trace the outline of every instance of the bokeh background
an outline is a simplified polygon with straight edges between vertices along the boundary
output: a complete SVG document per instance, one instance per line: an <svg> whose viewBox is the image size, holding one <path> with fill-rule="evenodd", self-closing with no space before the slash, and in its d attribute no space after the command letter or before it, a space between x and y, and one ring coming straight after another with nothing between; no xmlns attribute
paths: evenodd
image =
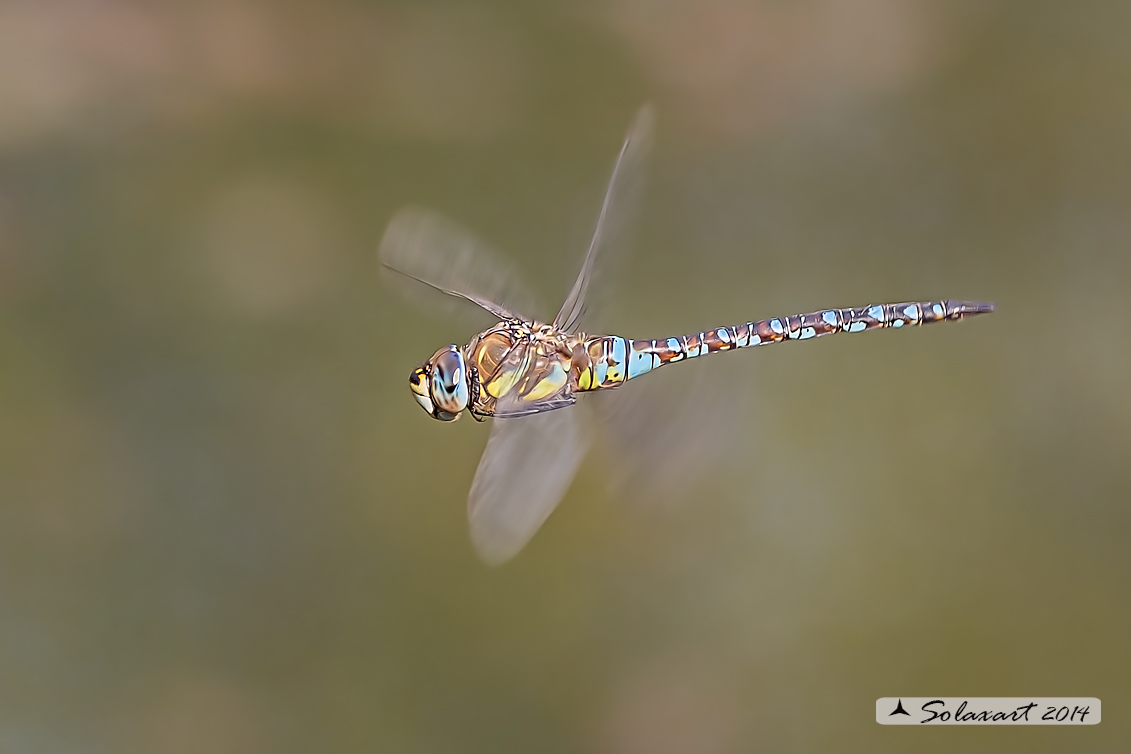
<svg viewBox="0 0 1131 754"><path fill-rule="evenodd" d="M578 3L3 0L0 4L0 752L597 752L602 754L851 751L1127 751L1131 659L1131 415L1128 295L1131 283L1131 5L1122 2L610 0ZM568 290L625 127L643 101L655 103L659 124L647 193L618 290L623 334L648 338L832 306L943 297L996 300L998 313L973 322L742 352L679 367L699 378L729 371L707 400L734 420L718 432L688 431L689 448L727 440L656 505L608 491L620 465L614 442L598 445L560 508L520 557L499 570L481 566L467 541L464 502L488 426L430 422L409 398L407 373L439 346L473 334L462 320L429 316L382 288L373 254L387 219L405 202L437 207L492 241L553 301ZM875 698L896 695L1100 696L1106 719L1089 728L884 728L873 722Z"/></svg>

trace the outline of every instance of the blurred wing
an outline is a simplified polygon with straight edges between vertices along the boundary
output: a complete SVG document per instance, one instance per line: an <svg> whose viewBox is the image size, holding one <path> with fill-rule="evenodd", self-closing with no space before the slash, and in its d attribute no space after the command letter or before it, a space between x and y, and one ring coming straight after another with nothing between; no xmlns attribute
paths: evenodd
<svg viewBox="0 0 1131 754"><path fill-rule="evenodd" d="M572 395L559 395L553 397L542 399L528 403L520 402L496 410L493 416L497 418L513 418L524 417L572 406L576 403L576 397Z"/></svg>
<svg viewBox="0 0 1131 754"><path fill-rule="evenodd" d="M390 221L379 247L378 255L382 270L398 274L388 277L390 284L401 288L410 297L419 298L423 287L472 302L501 320L518 319L529 321L528 313L537 311L537 301L510 266L501 261L498 255L466 229L435 212L409 207L398 211ZM425 301L428 308L445 308L443 297L435 296Z"/></svg>
<svg viewBox="0 0 1131 754"><path fill-rule="evenodd" d="M638 112L631 125L613 170L598 218L596 227L580 272L561 309L554 320L554 326L566 332L576 331L586 310L590 285L598 268L608 263L610 254L606 247L626 245L624 237L640 192L643 162L651 142L654 118L652 107L647 104Z"/></svg>
<svg viewBox="0 0 1131 754"><path fill-rule="evenodd" d="M601 456L617 459L605 471L614 497L649 507L674 507L682 501L695 500L714 478L732 475L741 468L758 472L751 460L752 425L750 363L737 354L718 359L718 363L690 363L630 382L616 390L593 395L593 408L601 420L602 440L609 443L609 453Z"/></svg>
<svg viewBox="0 0 1131 754"><path fill-rule="evenodd" d="M511 418L527 416L573 405L577 400L571 390L567 378L563 375L565 382L559 390L539 398L530 398L532 390L541 385L537 377L549 374L551 361L544 357L539 357L528 342L520 342L513 347L501 361L496 371L485 382L490 382L501 374L517 375L511 390L497 400L494 409L494 416L498 418Z"/></svg>
<svg viewBox="0 0 1131 754"><path fill-rule="evenodd" d="M522 418L496 418L469 494L469 518L471 538L477 553L488 564L501 564L516 555L537 531L565 494L584 456L588 443L578 410L551 410Z"/></svg>

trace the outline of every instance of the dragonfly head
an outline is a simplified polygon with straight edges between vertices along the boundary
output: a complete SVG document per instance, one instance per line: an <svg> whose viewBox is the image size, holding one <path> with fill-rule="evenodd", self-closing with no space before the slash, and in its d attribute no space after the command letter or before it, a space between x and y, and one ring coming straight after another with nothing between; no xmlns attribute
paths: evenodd
<svg viewBox="0 0 1131 754"><path fill-rule="evenodd" d="M463 355L454 344L441 349L427 362L413 371L409 380L414 397L424 410L434 418L443 421L455 421L468 406L470 399L470 376Z"/></svg>

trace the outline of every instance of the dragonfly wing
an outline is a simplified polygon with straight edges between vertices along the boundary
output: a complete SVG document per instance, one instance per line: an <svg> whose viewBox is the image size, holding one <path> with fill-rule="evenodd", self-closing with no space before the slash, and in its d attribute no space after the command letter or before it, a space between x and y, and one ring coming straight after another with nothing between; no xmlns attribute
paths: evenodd
<svg viewBox="0 0 1131 754"><path fill-rule="evenodd" d="M584 456L588 442L577 410L553 410L519 418L498 418L494 420L490 437L474 478L469 496L469 517L471 538L478 555L489 564L501 564L516 555L546 520L566 492Z"/></svg>
<svg viewBox="0 0 1131 754"><path fill-rule="evenodd" d="M492 413L496 418L516 418L558 409L573 405L577 401L571 390L568 376L569 364L563 362L559 355L540 353L531 341L518 342L508 351L492 374L480 375L480 379L490 394L497 394L496 387L503 393L496 401Z"/></svg>
<svg viewBox="0 0 1131 754"><path fill-rule="evenodd" d="M571 395L562 395L533 402L520 404L497 409L493 416L497 418L512 418L523 417L568 407L576 404L576 397Z"/></svg>
<svg viewBox="0 0 1131 754"><path fill-rule="evenodd" d="M654 117L651 106L646 105L639 111L630 127L614 167L604 198L592 238L580 272L554 321L555 327L568 332L574 331L581 325L583 316L586 312L591 283L598 268L609 261L610 253L608 247L627 245L623 237L631 219L640 192L643 162L651 141Z"/></svg>
<svg viewBox="0 0 1131 754"><path fill-rule="evenodd" d="M617 459L605 471L613 497L646 507L671 507L694 498L712 479L750 466L752 411L750 381L749 366L732 356L715 363L691 363L632 381L617 390L592 395L594 412L600 418L602 442L608 442L608 453L601 456Z"/></svg>
<svg viewBox="0 0 1131 754"><path fill-rule="evenodd" d="M517 319L530 321L529 313L538 311L537 301L515 272L491 249L467 230L436 212L407 206L398 211L390 221L379 247L378 256L383 272L396 274L387 276L391 285L400 287L411 297L419 297L421 286L474 303L500 320ZM444 297L436 296L426 301L428 308L435 308Z"/></svg>

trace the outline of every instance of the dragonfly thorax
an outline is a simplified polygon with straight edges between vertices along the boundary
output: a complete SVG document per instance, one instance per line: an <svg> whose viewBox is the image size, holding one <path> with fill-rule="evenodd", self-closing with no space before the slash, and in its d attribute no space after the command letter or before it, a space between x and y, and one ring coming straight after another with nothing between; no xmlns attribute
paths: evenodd
<svg viewBox="0 0 1131 754"><path fill-rule="evenodd" d="M469 372L462 353L454 344L438 350L430 360L413 371L409 379L411 391L420 406L434 418L443 421L454 421L469 406L472 392L472 376Z"/></svg>

